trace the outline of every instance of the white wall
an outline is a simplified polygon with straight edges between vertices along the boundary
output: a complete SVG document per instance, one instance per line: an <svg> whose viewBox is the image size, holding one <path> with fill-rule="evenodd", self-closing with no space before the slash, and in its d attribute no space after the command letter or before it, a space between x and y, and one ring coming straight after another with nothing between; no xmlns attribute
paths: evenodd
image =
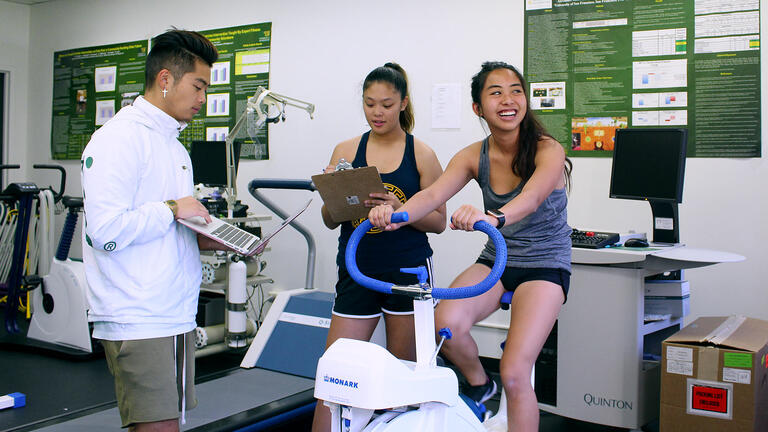
<svg viewBox="0 0 768 432"><path fill-rule="evenodd" d="M2 158L5 163L18 164L24 169L28 157L27 146L29 141L28 136L28 119L27 121L30 46L29 42L30 24L30 7L0 0L0 72L6 72L9 108L6 112L8 119L6 124L7 130L5 136L6 147ZM24 172L19 170L9 170L6 178L14 180L24 180Z"/></svg>
<svg viewBox="0 0 768 432"><path fill-rule="evenodd" d="M401 63L409 74L416 113L415 134L433 147L444 166L458 149L484 135L470 108L469 81L484 60L504 60L522 67L523 2L503 0L473 2L393 0L385 3L337 0L319 2L288 0L278 2L240 1L213 3L206 1L133 1L60 0L31 6L29 53L29 82L29 140L20 140L13 146L25 146L30 163L49 162L52 73L52 55L54 51L147 38L172 26L201 30L271 21L273 25L270 87L275 91L317 104L316 118L310 121L303 111L288 108L288 122L270 126L270 161L241 161L239 183L242 199L260 212L266 212L244 191L251 178L309 178L327 164L334 144L366 130L360 102L362 80L367 72L391 59ZM767 237L765 200L759 186L768 183L765 159L689 159L684 199L680 209L682 238L692 246L737 252L748 257L747 261L687 271L692 287L692 316L738 313L768 320L768 298L762 284L768 273L768 250L761 243ZM569 220L574 227L614 231L639 230L650 231L650 209L647 203L607 199L610 159L574 159L574 189L570 199ZM430 238L435 249L439 283L445 285L464 267L475 259L483 240L481 235L450 232ZM267 257L269 273L281 288L303 287L305 243L298 234L291 232L279 236ZM462 129L441 132L430 128L430 92L432 84L454 82L462 84ZM301 221L312 229L319 247L315 287L333 289L337 232L325 229L319 218L320 199L315 193L315 202ZM265 192L290 210L311 196L310 192ZM473 184L448 203L449 213L464 202L480 203L479 191ZM71 176L66 193L79 194L78 162L65 162ZM53 181L36 174L40 183ZM768 84L763 76L763 100Z"/></svg>

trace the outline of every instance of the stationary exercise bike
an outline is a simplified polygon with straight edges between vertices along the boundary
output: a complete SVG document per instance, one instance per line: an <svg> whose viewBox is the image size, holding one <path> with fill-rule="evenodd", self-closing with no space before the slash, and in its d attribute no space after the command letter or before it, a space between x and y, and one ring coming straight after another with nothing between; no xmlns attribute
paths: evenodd
<svg viewBox="0 0 768 432"><path fill-rule="evenodd" d="M486 431L480 420L480 413L473 411L459 393L457 376L450 368L436 366L436 357L440 346L436 346L433 299L457 299L477 296L487 291L498 281L505 267L507 254L506 243L498 230L485 222L477 222L473 228L488 234L496 247L496 258L490 274L476 286L450 289L440 288L430 289L426 282L427 276L425 267L400 269L404 273L417 274L418 285L399 286L369 278L358 271L355 259L357 247L362 237L372 226L367 219L355 229L349 240L345 255L347 269L354 280L361 285L382 293L406 295L413 298L417 362L401 361L379 345L368 342L342 338L334 342L320 359L317 368L314 397L323 401L332 413L332 432L457 431ZM394 213L391 218L394 223L408 221L407 213ZM441 329L442 341L450 338L450 329Z"/></svg>
<svg viewBox="0 0 768 432"><path fill-rule="evenodd" d="M61 187L57 194L54 190L55 201L61 201L68 210L57 249L47 274L42 274L42 282L39 288L32 291L31 301L33 312L27 335L28 338L52 344L59 350L72 354L88 354L93 352L89 326L87 318L86 281L83 263L68 258L70 248L75 232L79 214L83 207L83 198L63 196L66 178L66 173L62 167L57 165L33 165L38 169L50 169L59 170L61 177Z"/></svg>

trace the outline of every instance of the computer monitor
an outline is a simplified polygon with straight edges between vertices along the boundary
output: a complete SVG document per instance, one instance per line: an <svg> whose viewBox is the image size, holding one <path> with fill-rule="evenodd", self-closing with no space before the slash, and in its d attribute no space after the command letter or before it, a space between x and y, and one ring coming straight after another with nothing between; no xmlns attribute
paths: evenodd
<svg viewBox="0 0 768 432"><path fill-rule="evenodd" d="M193 176L193 180L194 184L202 184L212 187L227 187L227 158L225 141L192 141L190 151L190 157L192 162ZM241 144L241 140L234 140L235 167L236 172L239 160Z"/></svg>
<svg viewBox="0 0 768 432"><path fill-rule="evenodd" d="M687 143L687 129L679 128L641 128L639 129L620 129L616 131L610 187L610 198L643 200L648 201L652 210L654 222L653 241L659 243L679 243L678 204L682 202Z"/></svg>

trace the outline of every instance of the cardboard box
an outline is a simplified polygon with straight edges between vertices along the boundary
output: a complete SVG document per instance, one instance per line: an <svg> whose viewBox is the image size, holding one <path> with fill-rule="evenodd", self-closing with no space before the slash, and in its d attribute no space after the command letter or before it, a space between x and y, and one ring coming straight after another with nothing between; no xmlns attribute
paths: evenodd
<svg viewBox="0 0 768 432"><path fill-rule="evenodd" d="M768 430L768 321L736 316L730 317L702 317L668 338L662 343L662 361L660 427L660 432L744 432L749 431L764 432Z"/></svg>

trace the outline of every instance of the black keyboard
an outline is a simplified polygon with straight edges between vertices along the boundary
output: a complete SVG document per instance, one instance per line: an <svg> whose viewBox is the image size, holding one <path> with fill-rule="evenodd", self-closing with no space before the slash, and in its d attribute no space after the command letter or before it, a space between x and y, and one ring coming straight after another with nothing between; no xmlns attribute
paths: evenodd
<svg viewBox="0 0 768 432"><path fill-rule="evenodd" d="M607 247L619 242L621 236L617 233L590 231L581 231L574 228L571 234L572 246L573 247L595 249Z"/></svg>

